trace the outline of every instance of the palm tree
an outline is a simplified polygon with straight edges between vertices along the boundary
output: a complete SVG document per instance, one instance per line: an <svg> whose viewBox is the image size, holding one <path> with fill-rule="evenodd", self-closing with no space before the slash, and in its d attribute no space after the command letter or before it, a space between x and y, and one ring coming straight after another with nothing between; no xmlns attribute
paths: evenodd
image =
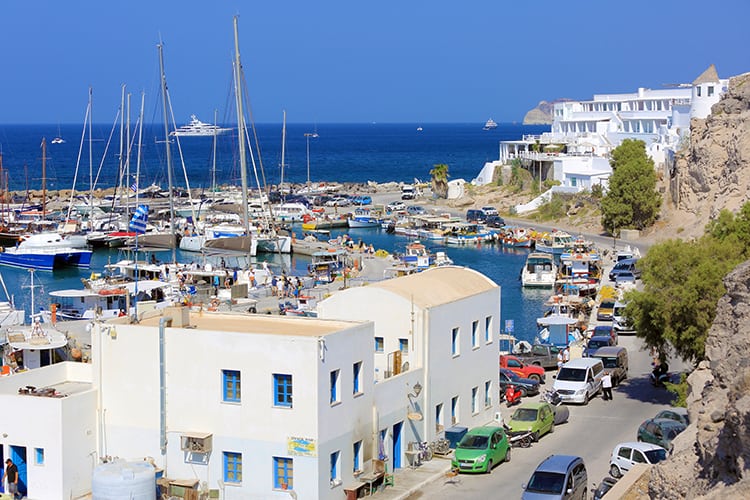
<svg viewBox="0 0 750 500"><path fill-rule="evenodd" d="M431 176L431 185L433 194L439 198L447 198L448 192L448 180L449 176L448 172L449 168L447 164L436 164L433 169L429 172Z"/></svg>

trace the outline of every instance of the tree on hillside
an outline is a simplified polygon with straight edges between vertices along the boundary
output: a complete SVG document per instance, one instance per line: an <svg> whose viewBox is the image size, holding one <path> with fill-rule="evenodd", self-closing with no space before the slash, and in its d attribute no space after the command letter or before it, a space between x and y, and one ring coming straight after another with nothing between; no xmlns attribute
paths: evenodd
<svg viewBox="0 0 750 500"><path fill-rule="evenodd" d="M432 192L437 198L447 198L448 192L448 180L449 176L448 172L449 168L447 164L436 164L430 172Z"/></svg>
<svg viewBox="0 0 750 500"><path fill-rule="evenodd" d="M704 357L706 337L714 319L718 301L725 293L723 279L742 259L740 255L743 250L738 246L729 245L707 234L696 242L686 242L679 240L672 240L653 246L645 257L639 260L638 265L642 272L643 290L631 292L627 295L628 303L626 315L633 320L638 336L644 339L646 346L657 348L663 357L669 356L672 351L686 361L698 361Z"/></svg>
<svg viewBox="0 0 750 500"><path fill-rule="evenodd" d="M657 178L653 162L647 155L644 142L639 140L625 139L622 144L613 150L611 156L612 175L609 180L608 194L603 198L601 203L603 227L613 235L621 229L628 228L642 229L655 223L661 203L661 197L656 188Z"/></svg>

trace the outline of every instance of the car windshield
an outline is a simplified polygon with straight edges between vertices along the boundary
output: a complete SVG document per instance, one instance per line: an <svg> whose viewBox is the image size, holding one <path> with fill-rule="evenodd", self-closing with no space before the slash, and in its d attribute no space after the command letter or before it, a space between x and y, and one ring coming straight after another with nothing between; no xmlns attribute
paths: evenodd
<svg viewBox="0 0 750 500"><path fill-rule="evenodd" d="M604 300L606 301L602 301L600 305L600 308L609 309L613 309L614 307L614 302L612 301Z"/></svg>
<svg viewBox="0 0 750 500"><path fill-rule="evenodd" d="M536 421L537 415L538 410L529 408L518 408L514 413L511 418L512 420L517 421Z"/></svg>
<svg viewBox="0 0 750 500"><path fill-rule="evenodd" d="M547 472L537 471L532 476L527 486L526 490L530 492L545 493L552 494L561 493L564 485L565 475L563 474Z"/></svg>
<svg viewBox="0 0 750 500"><path fill-rule="evenodd" d="M590 340L588 344L588 348L591 349L597 349L600 347L606 346L608 345L608 341L596 340Z"/></svg>
<svg viewBox="0 0 750 500"><path fill-rule="evenodd" d="M586 370L571 368L567 368L563 366L560 371L557 377L557 380L566 381L576 382L580 382L585 381L586 374Z"/></svg>
<svg viewBox="0 0 750 500"><path fill-rule="evenodd" d="M487 449L488 438L487 436L468 434L461 439L458 445L459 448L468 449Z"/></svg>
<svg viewBox="0 0 750 500"><path fill-rule="evenodd" d="M684 427L671 427L665 430L665 432L667 439L671 440L675 438L678 434L684 430Z"/></svg>
<svg viewBox="0 0 750 500"><path fill-rule="evenodd" d="M608 357L606 358L602 358L603 364L605 368L616 368L618 367L617 362L617 358L612 357Z"/></svg>
<svg viewBox="0 0 750 500"><path fill-rule="evenodd" d="M666 450L662 449L658 449L654 450L646 451L645 454L650 464L655 464L667 458L667 454Z"/></svg>

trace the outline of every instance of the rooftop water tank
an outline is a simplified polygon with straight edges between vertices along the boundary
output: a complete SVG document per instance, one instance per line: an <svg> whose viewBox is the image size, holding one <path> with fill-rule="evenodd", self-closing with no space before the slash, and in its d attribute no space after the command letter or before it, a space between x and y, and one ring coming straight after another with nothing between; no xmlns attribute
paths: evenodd
<svg viewBox="0 0 750 500"><path fill-rule="evenodd" d="M92 495L94 500L156 500L155 468L149 462L128 462L123 459L97 466L94 471L92 481Z"/></svg>

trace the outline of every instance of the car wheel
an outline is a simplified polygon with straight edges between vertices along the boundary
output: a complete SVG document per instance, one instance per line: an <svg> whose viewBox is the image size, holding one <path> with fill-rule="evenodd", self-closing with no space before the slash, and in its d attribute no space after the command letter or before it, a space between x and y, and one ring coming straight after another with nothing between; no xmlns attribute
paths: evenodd
<svg viewBox="0 0 750 500"><path fill-rule="evenodd" d="M532 438L534 442L538 442L540 437L538 432L534 432L532 435Z"/></svg>
<svg viewBox="0 0 750 500"><path fill-rule="evenodd" d="M553 434L555 429L555 425L554 421L553 421L550 427L549 431L550 435L552 432Z"/></svg>
<svg viewBox="0 0 750 500"><path fill-rule="evenodd" d="M618 479L622 477L622 474L619 468L614 464L612 464L610 468L610 475L614 478Z"/></svg>
<svg viewBox="0 0 750 500"><path fill-rule="evenodd" d="M508 446L505 457L505 461L506 463L511 461L511 448L509 444Z"/></svg>
<svg viewBox="0 0 750 500"><path fill-rule="evenodd" d="M541 383L541 377L537 374L530 374L528 378L537 382L537 383Z"/></svg>
<svg viewBox="0 0 750 500"><path fill-rule="evenodd" d="M521 388L520 391L522 399L523 397L524 399L527 395L527 390L525 388Z"/></svg>
<svg viewBox="0 0 750 500"><path fill-rule="evenodd" d="M492 471L493 463L490 459L487 465L486 473L490 474Z"/></svg>
<svg viewBox="0 0 750 500"><path fill-rule="evenodd" d="M583 406L584 405L588 405L589 401L589 395L587 391L584 398Z"/></svg>

